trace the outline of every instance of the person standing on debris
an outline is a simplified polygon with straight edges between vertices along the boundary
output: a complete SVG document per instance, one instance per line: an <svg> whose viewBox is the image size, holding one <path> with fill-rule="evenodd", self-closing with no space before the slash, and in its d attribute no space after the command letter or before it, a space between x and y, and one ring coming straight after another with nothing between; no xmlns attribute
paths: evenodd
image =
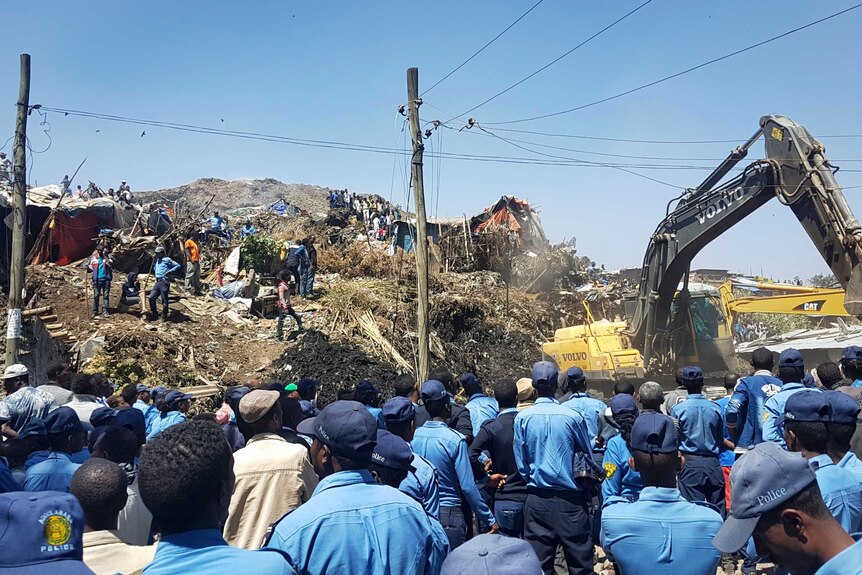
<svg viewBox="0 0 862 575"><path fill-rule="evenodd" d="M65 175L60 184L61 190L62 195L70 195L71 180L70 180L68 175Z"/></svg>
<svg viewBox="0 0 862 575"><path fill-rule="evenodd" d="M95 250L90 258L88 266L91 270L93 287L93 317L99 316L99 305L100 297L104 299L103 316L108 317L109 298L112 279L112 271L113 261L108 250L103 248Z"/></svg>
<svg viewBox="0 0 862 575"><path fill-rule="evenodd" d="M186 264L185 275L185 283L184 288L187 293L192 292L197 296L202 295L200 275L201 275L200 253L200 249L194 238L196 234L190 230L186 235L186 239L184 245L184 252Z"/></svg>
<svg viewBox="0 0 862 575"><path fill-rule="evenodd" d="M160 413L155 419L146 439L149 441L168 428L186 421L186 414L190 407L190 400L194 397L175 389L168 392L164 397L157 400L156 406Z"/></svg>
<svg viewBox="0 0 862 575"><path fill-rule="evenodd" d="M219 214L219 210L214 210L213 216L208 219L209 227L204 234L204 243L208 243L210 235L215 235L224 238L228 237L224 229L225 225L225 221Z"/></svg>
<svg viewBox="0 0 862 575"><path fill-rule="evenodd" d="M751 365L755 371L752 375L739 379L725 408L725 417L728 430L736 445L747 449L764 441L763 434L763 422L766 415L765 406L767 401L781 391L783 382L772 375L774 360L772 352L763 346L754 350L751 357Z"/></svg>
<svg viewBox="0 0 862 575"><path fill-rule="evenodd" d="M82 185L78 185L76 189L73 191L72 196L75 199L82 199L83 197L83 190L81 186Z"/></svg>
<svg viewBox="0 0 862 575"><path fill-rule="evenodd" d="M534 364L531 371L533 386L537 389L538 397L534 406L518 414L515 419L514 454L518 469L527 486L527 495L524 511L524 539L530 543L540 560L545 574L553 573L557 547L561 545L570 575L587 575L593 572L593 540L588 496L575 477L578 458L592 458L592 448L586 423L577 411L559 405L555 397L558 385L558 371L554 362L542 361Z"/></svg>
<svg viewBox="0 0 862 575"><path fill-rule="evenodd" d="M182 265L167 257L164 246L157 246L155 250L153 270L156 282L148 297L149 301L151 316L153 320L158 318L156 300L161 299L163 308L161 318L167 320L169 312L169 302L168 298L169 294L171 279L170 275L180 269Z"/></svg>
<svg viewBox="0 0 862 575"><path fill-rule="evenodd" d="M303 288L302 293L304 297L309 298L313 295L313 291L316 274L318 266L317 250L313 243L313 239L310 237L304 239L302 242L306 250L307 260L307 264L300 267L302 286Z"/></svg>
<svg viewBox="0 0 862 575"><path fill-rule="evenodd" d="M289 314L296 322L298 332L303 330L301 319L294 309L291 304L290 291L290 287L287 281L287 273L285 269L278 273L279 286L278 284L278 303L277 301L278 316L276 330L276 338L279 342L284 340L283 331L284 317Z"/></svg>
<svg viewBox="0 0 862 575"><path fill-rule="evenodd" d="M5 181L10 184L13 181L12 164L10 160L6 156L6 152L0 152L0 181Z"/></svg>
<svg viewBox="0 0 862 575"><path fill-rule="evenodd" d="M288 256L285 265L288 272L293 276L296 288L295 295L302 296L302 282L300 272L300 267L304 264L308 262L307 252L301 240L297 239L294 244L288 251Z"/></svg>
<svg viewBox="0 0 862 575"><path fill-rule="evenodd" d="M252 224L250 220L246 220L243 226L240 231L240 239L243 240L250 236L256 235L256 230Z"/></svg>
<svg viewBox="0 0 862 575"><path fill-rule="evenodd" d="M671 410L671 417L679 422L681 443L679 449L687 462L679 474L679 490L688 501L705 501L715 506L725 515L724 478L719 459L724 442L722 413L718 405L703 395L703 373L699 367L688 366L683 368L682 378L689 395Z"/></svg>
<svg viewBox="0 0 862 575"><path fill-rule="evenodd" d="M25 424L33 420L43 420L50 412L59 406L51 394L29 385L29 371L27 367L21 364L14 364L5 368L3 376L3 386L6 396L0 403L0 430L5 437L14 438Z"/></svg>

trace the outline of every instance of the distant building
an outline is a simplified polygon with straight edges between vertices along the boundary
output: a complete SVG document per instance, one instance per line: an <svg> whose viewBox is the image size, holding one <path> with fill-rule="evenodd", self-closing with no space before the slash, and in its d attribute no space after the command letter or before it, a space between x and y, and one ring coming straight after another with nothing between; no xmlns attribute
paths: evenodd
<svg viewBox="0 0 862 575"><path fill-rule="evenodd" d="M700 269L692 270L689 275L689 281L710 284L721 284L728 280L731 276L729 270L723 269L716 269L702 268Z"/></svg>

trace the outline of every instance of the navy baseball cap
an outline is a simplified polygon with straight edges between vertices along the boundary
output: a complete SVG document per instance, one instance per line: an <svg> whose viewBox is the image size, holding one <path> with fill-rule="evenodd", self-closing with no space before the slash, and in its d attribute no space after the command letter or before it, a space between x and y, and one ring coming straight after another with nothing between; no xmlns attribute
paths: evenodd
<svg viewBox="0 0 862 575"><path fill-rule="evenodd" d="M788 421L811 422L820 422L827 423L831 421L832 407L824 393L817 390L803 390L790 396L786 402L783 417L779 417L779 424Z"/></svg>
<svg viewBox="0 0 862 575"><path fill-rule="evenodd" d="M148 387L144 384L138 384L136 387L136 392L138 393L149 392L151 391L149 387Z"/></svg>
<svg viewBox="0 0 862 575"><path fill-rule="evenodd" d="M853 345L843 348L841 356L841 360L862 359L862 347Z"/></svg>
<svg viewBox="0 0 862 575"><path fill-rule="evenodd" d="M375 445L378 427L375 419L364 405L356 401L338 400L328 405L313 420L313 429L311 435L328 447L333 453L346 457L358 459L366 459L370 457Z"/></svg>
<svg viewBox="0 0 862 575"><path fill-rule="evenodd" d="M93 574L83 562L83 547L84 513L79 503L73 495L54 491L43 491L38 493L24 492L13 492L0 495L0 546L4 551L0 555L0 573L27 575L42 575L46 573L61 573L71 575Z"/></svg>
<svg viewBox="0 0 862 575"><path fill-rule="evenodd" d="M694 381L703 380L703 373L700 367L694 366L685 366L682 371L682 377L683 381Z"/></svg>
<svg viewBox="0 0 862 575"><path fill-rule="evenodd" d="M570 383L576 383L580 384L586 380L586 376L581 368L576 366L574 366L567 369L566 374L567 379Z"/></svg>
<svg viewBox="0 0 862 575"><path fill-rule="evenodd" d="M159 396L163 394L167 393L168 389L167 387L159 385L160 386L156 386L151 389L151 395L154 400Z"/></svg>
<svg viewBox="0 0 862 575"><path fill-rule="evenodd" d="M477 376L473 373L463 373L459 378L459 382L462 387L472 384L475 385L479 385L479 380Z"/></svg>
<svg viewBox="0 0 862 575"><path fill-rule="evenodd" d="M413 469L411 465L414 455L409 444L401 438L385 430L377 430L376 443L372 453L372 463L385 467L402 471L409 471Z"/></svg>
<svg viewBox="0 0 862 575"><path fill-rule="evenodd" d="M136 433L139 438L146 438L146 423L144 414L141 410L132 408L117 410L110 424L117 426L124 427Z"/></svg>
<svg viewBox="0 0 862 575"><path fill-rule="evenodd" d="M19 439L24 439L28 437L47 437L47 430L44 421L40 419L32 419L19 429L17 437Z"/></svg>
<svg viewBox="0 0 862 575"><path fill-rule="evenodd" d="M374 397L378 396L379 394L378 390L372 382L367 380L361 380L356 386L356 394L360 396L364 395L368 395Z"/></svg>
<svg viewBox="0 0 862 575"><path fill-rule="evenodd" d="M179 402L189 399L191 399L194 397L190 394L186 394L181 391L177 390L172 390L166 394L165 399L165 403L169 408L173 408L178 406Z"/></svg>
<svg viewBox="0 0 862 575"><path fill-rule="evenodd" d="M648 453L673 453L678 451L678 438L676 426L671 418L660 413L642 413L635 421L632 428L630 440L630 449Z"/></svg>
<svg viewBox="0 0 862 575"><path fill-rule="evenodd" d="M824 391L822 394L831 407L832 412L831 417L831 423L838 424L856 424L860 411L860 407L859 403L849 396L843 393L836 391Z"/></svg>
<svg viewBox="0 0 862 575"><path fill-rule="evenodd" d="M94 428L109 424L113 418L119 411L116 409L106 406L95 409L91 414L89 421Z"/></svg>
<svg viewBox="0 0 862 575"><path fill-rule="evenodd" d="M541 361L533 364L531 372L532 383L535 388L537 384L551 385L556 386L558 382L558 368L553 362L547 361Z"/></svg>
<svg viewBox="0 0 862 575"><path fill-rule="evenodd" d="M632 395L622 393L612 397L610 401L610 407L612 415L616 416L619 413L628 412L637 415L638 413L638 406Z"/></svg>
<svg viewBox="0 0 862 575"><path fill-rule="evenodd" d="M445 386L439 380L428 380L421 385L420 393L424 401L429 402L439 401L448 397Z"/></svg>
<svg viewBox="0 0 862 575"><path fill-rule="evenodd" d="M405 397L394 397L386 402L382 408L382 414L385 421L389 422L404 423L415 419L416 410L411 400Z"/></svg>
<svg viewBox="0 0 862 575"><path fill-rule="evenodd" d="M796 349L792 348L788 348L781 352L779 356L779 361L778 363L779 367L804 367L804 361L800 352Z"/></svg>
<svg viewBox="0 0 862 575"><path fill-rule="evenodd" d="M723 553L734 553L745 547L761 516L785 503L816 481L814 472L799 452L787 452L775 442L765 442L755 446L735 462L730 473L732 489L730 512L725 522L713 540L713 546Z"/></svg>
<svg viewBox="0 0 862 575"><path fill-rule="evenodd" d="M542 573L542 566L532 546L522 539L496 533L477 535L451 552L442 564L441 575L518 575Z"/></svg>
<svg viewBox="0 0 862 575"><path fill-rule="evenodd" d="M318 388L320 385L320 381L313 379L308 378L300 379L297 385L298 390L301 395L308 391L312 389Z"/></svg>
<svg viewBox="0 0 862 575"><path fill-rule="evenodd" d="M238 403L245 395L252 390L247 386L238 386L228 389L225 394L225 399L229 404L233 405Z"/></svg>
<svg viewBox="0 0 862 575"><path fill-rule="evenodd" d="M74 432L83 432L84 429L76 412L70 407L64 406L54 409L43 419L48 435Z"/></svg>

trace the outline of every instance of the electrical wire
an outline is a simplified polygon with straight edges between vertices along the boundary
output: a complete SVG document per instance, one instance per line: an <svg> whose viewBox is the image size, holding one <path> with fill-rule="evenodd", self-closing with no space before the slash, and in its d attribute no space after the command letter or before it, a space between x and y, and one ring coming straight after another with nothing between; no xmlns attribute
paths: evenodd
<svg viewBox="0 0 862 575"><path fill-rule="evenodd" d="M827 21L862 7L862 2L850 7L767 39L678 72L628 90L585 104L564 110L521 119L499 122L486 122L485 125L507 125L533 121L567 114L617 99L684 75L713 64L719 62L778 40L816 25Z"/></svg>
<svg viewBox="0 0 862 575"><path fill-rule="evenodd" d="M512 28L528 15L545 0L539 0L537 2L513 22L455 68L423 92L420 97L426 94L442 83L451 76L472 60Z"/></svg>
<svg viewBox="0 0 862 575"><path fill-rule="evenodd" d="M631 16L652 2L652 0L647 0L610 24L606 26L560 56L556 58L520 80L459 115L455 116L446 122L447 123L456 118L461 118L485 105L527 81L571 54L605 32L611 29Z"/></svg>

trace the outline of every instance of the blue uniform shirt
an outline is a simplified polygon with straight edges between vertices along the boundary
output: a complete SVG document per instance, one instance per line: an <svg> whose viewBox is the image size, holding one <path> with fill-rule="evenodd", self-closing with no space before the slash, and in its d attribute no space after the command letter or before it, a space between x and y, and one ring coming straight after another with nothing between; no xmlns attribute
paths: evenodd
<svg viewBox="0 0 862 575"><path fill-rule="evenodd" d="M839 461L838 466L845 469L854 475L859 482L862 483L862 461L859 460L853 451L848 451L843 458Z"/></svg>
<svg viewBox="0 0 862 575"><path fill-rule="evenodd" d="M165 256L154 260L153 265L153 269L154 275L157 280L161 279L170 274L180 269L180 265L169 257Z"/></svg>
<svg viewBox="0 0 862 575"><path fill-rule="evenodd" d="M179 573L186 575L225 573L232 575L258 575L262 574L285 575L295 575L284 554L269 550L259 550L253 551L232 547L227 544L219 530L213 529L203 529L173 534L163 535L159 542L152 562L142 570L144 575L173 575Z"/></svg>
<svg viewBox="0 0 862 575"><path fill-rule="evenodd" d="M631 501L637 500L643 487L642 479L639 472L632 470L627 461L632 456L622 436L618 434L609 440L603 457L603 466L607 474L606 478L601 484L601 492L604 501L613 496L620 496Z"/></svg>
<svg viewBox="0 0 862 575"><path fill-rule="evenodd" d="M0 493L4 493L20 491L21 487L15 479L8 465L7 461L4 457L0 457Z"/></svg>
<svg viewBox="0 0 862 575"><path fill-rule="evenodd" d="M209 218L211 229L215 230L219 230L223 227L224 221L220 216L213 216Z"/></svg>
<svg viewBox="0 0 862 575"><path fill-rule="evenodd" d="M449 550L448 541L440 523L428 516L420 504L398 490L376 483L368 470L338 472L321 480L308 503L296 508L277 522L267 546L286 552L290 563L299 575L315 575L328 573L361 574L365 575L438 573Z"/></svg>
<svg viewBox="0 0 862 575"><path fill-rule="evenodd" d="M44 491L58 491L68 493L70 488L71 478L80 465L71 460L69 454L61 452L51 452L44 461L28 467L24 484L22 490L31 492Z"/></svg>
<svg viewBox="0 0 862 575"><path fill-rule="evenodd" d="M835 465L827 454L821 454L810 459L809 463L815 471L816 478L825 504L835 518L848 533L854 533L862 530L862 486L852 473Z"/></svg>
<svg viewBox="0 0 862 575"><path fill-rule="evenodd" d="M814 575L862 575L862 540L860 540L860 535L854 535L855 544L840 553L825 563L816 571Z"/></svg>
<svg viewBox="0 0 862 575"><path fill-rule="evenodd" d="M786 448L786 444L783 436L783 425L779 425L778 418L784 415L784 411L786 403L790 396L801 391L808 390L805 392L819 393L821 390L814 388L807 388L801 383L787 383L782 387L781 391L770 398L766 401L762 427L763 431L763 440L779 443L782 447Z"/></svg>
<svg viewBox="0 0 862 575"><path fill-rule="evenodd" d="M601 546L612 554L624 574L645 573L652 575L714 575L721 555L712 545L712 540L722 525L721 515L710 506L686 501L676 488L650 487L642 489L638 502L631 502L615 497L605 502L602 513L601 530Z"/></svg>
<svg viewBox="0 0 862 575"><path fill-rule="evenodd" d="M134 405L135 408L141 411L144 415L147 435L151 432L153 423L160 414L155 405L147 404L141 400L137 400Z"/></svg>
<svg viewBox="0 0 862 575"><path fill-rule="evenodd" d="M689 394L687 398L674 406L671 412L671 416L679 421L681 436L680 452L718 457L723 444L723 419L721 411L718 405L701 394Z"/></svg>
<svg viewBox="0 0 862 575"><path fill-rule="evenodd" d="M438 473L434 465L420 455L414 453L414 458L411 464L415 471L410 471L406 477L399 486L399 490L421 503L426 512L434 518L439 520L440 499Z"/></svg>
<svg viewBox="0 0 862 575"><path fill-rule="evenodd" d="M858 388L862 387L862 380L855 380L851 385L851 387Z"/></svg>
<svg viewBox="0 0 862 575"><path fill-rule="evenodd" d="M446 422L431 420L416 429L411 446L415 453L427 459L438 470L439 490L439 506L457 507L461 505L463 495L472 509L486 525L493 525L496 521L491 511L477 488L470 463L464 436L448 427Z"/></svg>
<svg viewBox="0 0 862 575"><path fill-rule="evenodd" d="M607 405L602 401L591 397L585 393L575 393L562 405L577 411L584 419L588 428L589 438L595 448L595 441L598 435L598 426L599 416L606 411Z"/></svg>
<svg viewBox="0 0 862 575"><path fill-rule="evenodd" d="M736 426L738 439L735 443L746 448L763 442L763 425L766 401L780 391L783 384L781 380L773 376L767 370L760 370L751 376L742 378L738 381L730 400L725 408L726 422Z"/></svg>
<svg viewBox="0 0 862 575"><path fill-rule="evenodd" d="M723 429L724 438L733 441L726 424L726 409L730 399L730 396L724 396L714 401L720 408L724 422ZM735 461L735 456L734 451L723 446L722 447L719 458L721 467L731 467Z"/></svg>
<svg viewBox="0 0 862 575"><path fill-rule="evenodd" d="M154 419L150 431L146 436L147 442L151 440L164 430L174 425L185 422L187 418L181 411L169 411L163 418L160 412Z"/></svg>
<svg viewBox="0 0 862 575"><path fill-rule="evenodd" d="M471 424L474 438L477 435L481 426L485 421L496 418L499 412L499 405L495 399L482 393L477 393L470 397L465 406L469 410Z"/></svg>
<svg viewBox="0 0 862 575"><path fill-rule="evenodd" d="M81 464L90 459L91 455L88 449L86 447L75 453L69 455L70 460L74 463Z"/></svg>
<svg viewBox="0 0 862 575"><path fill-rule="evenodd" d="M573 473L575 453L591 454L591 447L586 422L578 412L560 405L555 399L547 397L539 397L532 407L519 413L514 420L514 453L519 472L528 487L563 490L580 490Z"/></svg>

